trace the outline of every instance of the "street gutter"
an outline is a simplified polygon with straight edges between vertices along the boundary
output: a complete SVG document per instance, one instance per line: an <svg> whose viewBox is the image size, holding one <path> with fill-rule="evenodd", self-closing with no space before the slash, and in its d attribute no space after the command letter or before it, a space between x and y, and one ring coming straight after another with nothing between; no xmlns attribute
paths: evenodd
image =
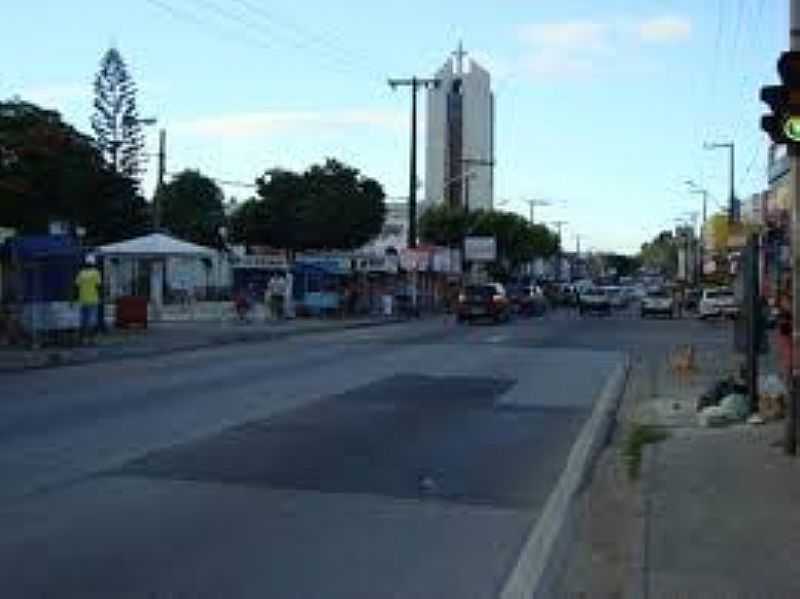
<svg viewBox="0 0 800 599"><path fill-rule="evenodd" d="M499 599L540 599L554 596L554 585L565 560L569 553L570 542L574 538L578 499L581 491L589 478L597 457L609 439L627 382L631 364L630 357L626 356L617 366L607 380L595 403L594 408L572 447L564 469L556 485L551 492L543 509L523 545L517 560L506 579L498 595Z"/></svg>

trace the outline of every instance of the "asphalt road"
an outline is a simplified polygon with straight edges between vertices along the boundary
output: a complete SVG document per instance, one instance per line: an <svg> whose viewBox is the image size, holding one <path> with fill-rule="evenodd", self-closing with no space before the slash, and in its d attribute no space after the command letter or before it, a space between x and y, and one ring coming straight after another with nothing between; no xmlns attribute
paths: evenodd
<svg viewBox="0 0 800 599"><path fill-rule="evenodd" d="M176 354L1 376L0 410L0 586L5 596L448 597L492 597L497 593L564 466L567 455L602 386L624 352L640 352L688 341L696 327L707 336L711 324L681 321L642 321L630 314L581 319L564 313L497 326L463 326L441 319Z"/></svg>

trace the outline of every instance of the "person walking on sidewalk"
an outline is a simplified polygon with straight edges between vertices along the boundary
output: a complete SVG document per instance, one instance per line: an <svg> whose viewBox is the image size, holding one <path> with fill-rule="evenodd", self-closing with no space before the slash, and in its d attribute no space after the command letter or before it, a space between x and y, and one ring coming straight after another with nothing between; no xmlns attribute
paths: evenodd
<svg viewBox="0 0 800 599"><path fill-rule="evenodd" d="M285 292L286 288L283 279L275 275L270 280L268 284L268 290L270 298L270 309L272 320L280 320L283 316L283 311L285 300Z"/></svg>
<svg viewBox="0 0 800 599"><path fill-rule="evenodd" d="M96 258L92 255L88 255L83 266L76 277L75 284L77 290L80 313L80 339L82 343L93 341L97 329L98 313L101 283L101 275L96 266Z"/></svg>

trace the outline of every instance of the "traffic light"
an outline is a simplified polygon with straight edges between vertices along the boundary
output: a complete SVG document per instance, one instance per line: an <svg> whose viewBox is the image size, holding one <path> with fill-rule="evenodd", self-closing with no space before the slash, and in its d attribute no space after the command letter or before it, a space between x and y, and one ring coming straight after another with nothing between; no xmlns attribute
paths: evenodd
<svg viewBox="0 0 800 599"><path fill-rule="evenodd" d="M769 106L772 114L761 116L761 127L776 144L785 144L795 149L800 148L800 51L789 51L781 54L777 64L777 70L783 84L762 87L760 91L760 99Z"/></svg>

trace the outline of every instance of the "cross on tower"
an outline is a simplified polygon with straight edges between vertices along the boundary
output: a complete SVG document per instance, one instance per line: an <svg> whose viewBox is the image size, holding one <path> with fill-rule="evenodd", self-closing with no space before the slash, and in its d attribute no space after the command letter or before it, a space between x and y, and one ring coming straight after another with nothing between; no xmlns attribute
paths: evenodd
<svg viewBox="0 0 800 599"><path fill-rule="evenodd" d="M456 60L456 71L457 75L463 75L463 60L468 53L464 50L462 41L459 41L459 44L456 50L452 53Z"/></svg>

